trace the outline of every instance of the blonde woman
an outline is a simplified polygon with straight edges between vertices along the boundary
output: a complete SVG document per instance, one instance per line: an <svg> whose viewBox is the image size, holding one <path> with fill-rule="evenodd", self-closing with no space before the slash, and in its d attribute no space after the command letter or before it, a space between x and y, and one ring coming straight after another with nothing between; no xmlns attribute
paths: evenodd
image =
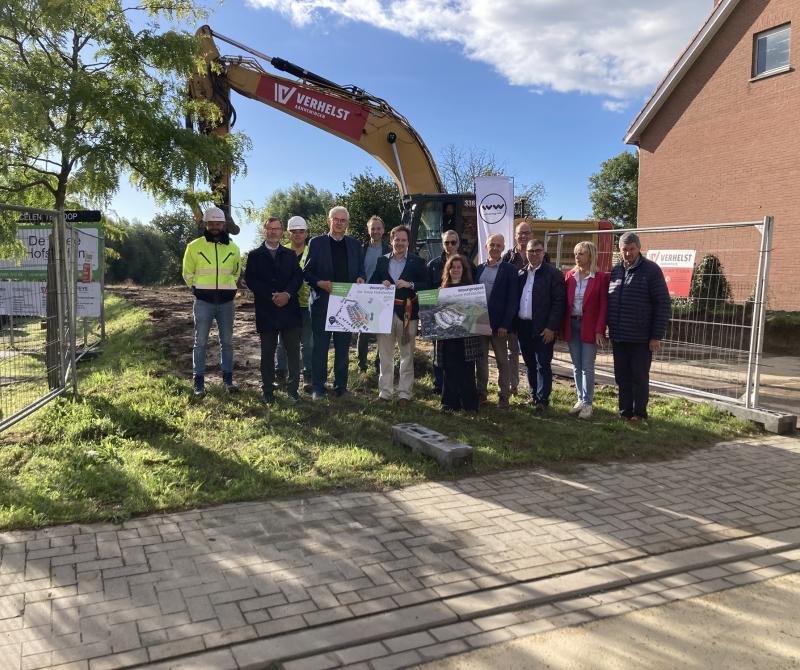
<svg viewBox="0 0 800 670"><path fill-rule="evenodd" d="M565 311L562 329L563 338L568 344L574 371L574 377L577 394L577 401L569 413L578 415L582 419L589 419L593 413L594 371L597 346L603 343L606 323L609 277L608 273L597 271L597 248L591 241L581 241L574 247L575 267L566 274L567 307Z"/></svg>

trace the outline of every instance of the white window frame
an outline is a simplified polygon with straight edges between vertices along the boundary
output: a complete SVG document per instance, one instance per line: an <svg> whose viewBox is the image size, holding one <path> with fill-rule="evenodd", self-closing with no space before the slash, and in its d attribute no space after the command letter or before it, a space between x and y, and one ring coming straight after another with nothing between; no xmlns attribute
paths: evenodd
<svg viewBox="0 0 800 670"><path fill-rule="evenodd" d="M781 25L755 34L753 41L752 76L751 81L767 77L791 70L791 23L785 23ZM789 52L787 62L771 69L760 72L757 70L758 64L758 46L760 41L783 31L787 31L789 39Z"/></svg>

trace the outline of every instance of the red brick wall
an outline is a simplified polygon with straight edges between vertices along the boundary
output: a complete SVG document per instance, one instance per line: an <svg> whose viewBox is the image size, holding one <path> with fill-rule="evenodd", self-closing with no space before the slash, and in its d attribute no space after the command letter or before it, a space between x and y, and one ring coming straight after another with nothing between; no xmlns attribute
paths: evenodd
<svg viewBox="0 0 800 670"><path fill-rule="evenodd" d="M795 258L800 247L800 74L794 70L752 82L753 34L790 22L792 26L790 63L793 69L800 66L800 2L796 0L742 0L642 134L639 147L640 163L638 225L644 227L758 220L769 214L775 218L769 293L769 309L800 310L800 287L784 278L795 275ZM747 235L739 249L727 233L719 239L723 264L737 274L750 273L758 246L753 247L754 235ZM689 238L681 248L692 248Z"/></svg>

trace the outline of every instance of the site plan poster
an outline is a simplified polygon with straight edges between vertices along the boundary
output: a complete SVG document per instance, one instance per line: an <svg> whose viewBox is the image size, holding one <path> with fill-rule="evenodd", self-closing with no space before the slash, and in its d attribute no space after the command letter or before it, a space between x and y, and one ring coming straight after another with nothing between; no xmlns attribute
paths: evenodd
<svg viewBox="0 0 800 670"><path fill-rule="evenodd" d="M333 282L326 318L326 330L333 332L381 333L386 334L391 333L395 291L395 286L385 287L381 284L354 284Z"/></svg>
<svg viewBox="0 0 800 670"><path fill-rule="evenodd" d="M688 297L690 290L696 252L695 250L649 250L646 257L658 264L661 268L671 297Z"/></svg>
<svg viewBox="0 0 800 670"><path fill-rule="evenodd" d="M422 337L430 339L447 339L478 335L491 335L485 288L483 283L422 291L418 292Z"/></svg>

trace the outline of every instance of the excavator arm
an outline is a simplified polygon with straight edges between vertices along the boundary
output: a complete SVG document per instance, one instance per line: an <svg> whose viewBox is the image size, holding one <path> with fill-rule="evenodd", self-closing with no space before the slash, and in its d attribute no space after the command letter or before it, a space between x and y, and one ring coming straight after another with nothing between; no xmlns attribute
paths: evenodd
<svg viewBox="0 0 800 670"><path fill-rule="evenodd" d="M230 90L275 108L360 147L382 164L392 177L405 203L410 203L410 195L424 193L441 193L445 190L433 159L424 142L408 121L385 101L355 87L343 87L280 58L267 56L212 31L210 27L204 26L197 31L206 70L198 72L189 82L190 96L195 99L213 102L220 111L220 118L211 124L205 119L198 119L201 132L226 135L235 121L235 114L230 99ZM238 228L230 216L230 172L210 165L211 184L228 219L228 231L238 234ZM220 56L214 37L232 44L298 78L294 80L267 73L257 58Z"/></svg>

